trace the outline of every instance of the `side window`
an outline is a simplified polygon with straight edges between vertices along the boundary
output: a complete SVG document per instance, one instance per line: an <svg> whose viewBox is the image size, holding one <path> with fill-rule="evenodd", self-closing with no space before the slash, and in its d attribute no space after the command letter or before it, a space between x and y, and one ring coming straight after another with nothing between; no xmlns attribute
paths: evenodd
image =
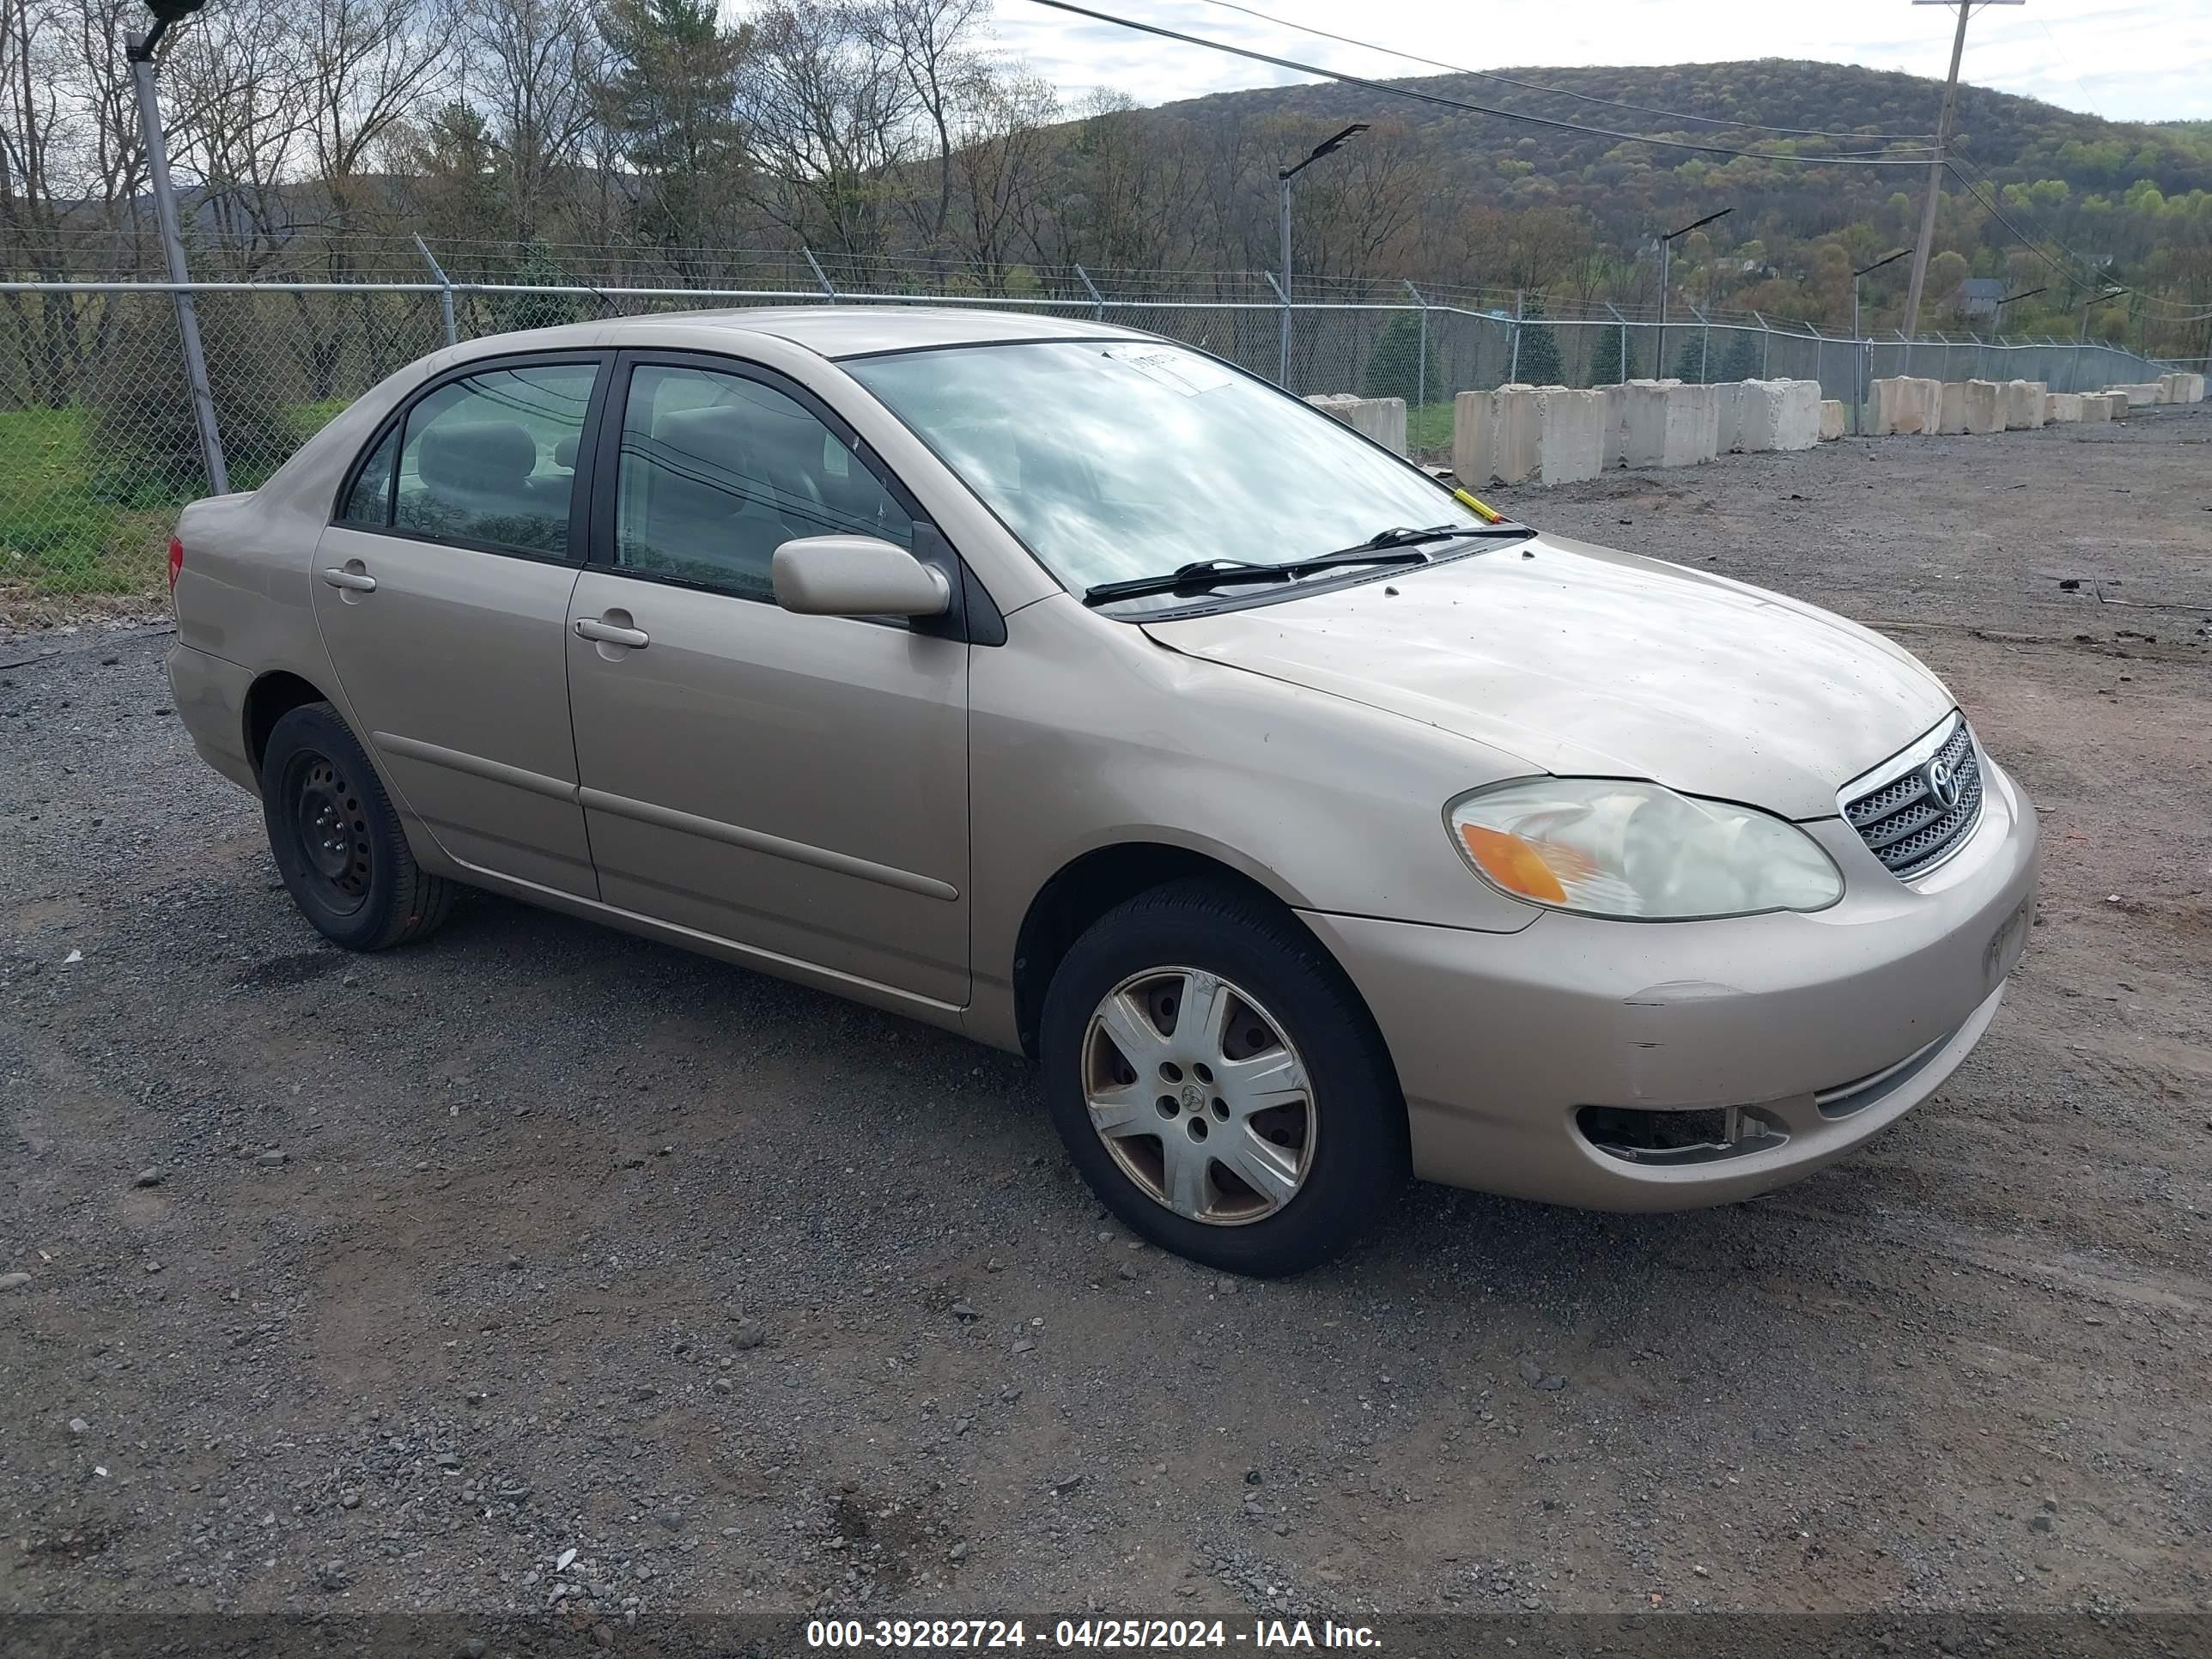
<svg viewBox="0 0 2212 1659"><path fill-rule="evenodd" d="M337 516L338 522L364 527L383 528L390 523L395 459L400 444L400 430L396 425L387 431L360 468Z"/></svg>
<svg viewBox="0 0 2212 1659"><path fill-rule="evenodd" d="M586 363L493 369L440 387L417 402L407 415L398 463L392 525L397 529L533 553L566 556L569 550L569 514L578 444L598 368Z"/></svg>
<svg viewBox="0 0 2212 1659"><path fill-rule="evenodd" d="M615 558L622 568L691 581L744 597L769 599L772 553L786 540L832 533L866 534L911 546L913 522L888 491L839 438L805 407L775 390L743 377L696 368L647 365L635 369L623 416L616 489Z"/></svg>

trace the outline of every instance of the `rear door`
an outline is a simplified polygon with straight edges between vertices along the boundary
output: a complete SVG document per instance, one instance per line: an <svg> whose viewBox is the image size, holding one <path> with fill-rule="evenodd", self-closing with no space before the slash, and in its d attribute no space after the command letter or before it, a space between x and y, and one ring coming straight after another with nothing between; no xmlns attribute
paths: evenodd
<svg viewBox="0 0 2212 1659"><path fill-rule="evenodd" d="M625 353L618 362L601 434L592 563L575 586L568 643L571 703L585 813L605 901L781 957L954 1006L968 999L967 644L900 622L793 615L776 606L769 579L770 555L786 539L843 531L914 545L919 510L833 414L793 382L734 360Z"/></svg>
<svg viewBox="0 0 2212 1659"><path fill-rule="evenodd" d="M319 544L313 589L316 616L356 727L403 799L453 858L466 865L574 895L597 896L580 803L566 684L565 628L588 528L588 468L579 470L608 367L603 353L493 360L434 381L393 419L364 453Z"/></svg>

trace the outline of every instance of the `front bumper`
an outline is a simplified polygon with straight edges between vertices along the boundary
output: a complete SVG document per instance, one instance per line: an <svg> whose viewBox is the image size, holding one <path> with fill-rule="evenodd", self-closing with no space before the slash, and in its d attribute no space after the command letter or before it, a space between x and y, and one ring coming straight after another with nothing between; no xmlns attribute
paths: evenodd
<svg viewBox="0 0 2212 1659"><path fill-rule="evenodd" d="M1505 935L1302 912L1358 986L1388 1042L1407 1099L1415 1173L1447 1184L1598 1209L1665 1210L1741 1200L1795 1179L1862 1144L1939 1088L1989 1026L2033 918L2039 840L2033 809L2014 783L1988 760L1984 815L1966 848L1925 878L1907 885L1889 874L1840 817L1806 825L1844 870L1846 896L1826 912L1681 923L1628 923L1549 912L1521 933ZM1607 1129L1646 1112L1711 1113L1725 1112L1731 1143L1710 1156L1624 1152Z"/></svg>

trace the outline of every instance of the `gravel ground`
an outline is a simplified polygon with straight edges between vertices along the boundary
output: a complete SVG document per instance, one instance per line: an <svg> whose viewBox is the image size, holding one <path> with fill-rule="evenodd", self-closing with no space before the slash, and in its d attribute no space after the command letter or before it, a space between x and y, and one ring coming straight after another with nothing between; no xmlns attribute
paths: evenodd
<svg viewBox="0 0 2212 1659"><path fill-rule="evenodd" d="M1138 1612L1962 1608L2204 1609L2212 1606L2212 408L2003 438L1851 442L1508 498L1544 526L1765 582L1892 629L1945 676L2045 815L2045 907L2005 1012L1941 1096L1856 1157L1775 1196L1716 1212L1608 1218L1418 1188L1371 1243L1332 1270L1269 1285L1224 1281L1126 1238L1073 1177L1022 1061L734 969L483 896L428 946L365 959L324 947L280 891L253 802L198 764L167 703L157 632L86 632L0 672L0 1611L572 1610L616 1627L629 1611Z"/></svg>

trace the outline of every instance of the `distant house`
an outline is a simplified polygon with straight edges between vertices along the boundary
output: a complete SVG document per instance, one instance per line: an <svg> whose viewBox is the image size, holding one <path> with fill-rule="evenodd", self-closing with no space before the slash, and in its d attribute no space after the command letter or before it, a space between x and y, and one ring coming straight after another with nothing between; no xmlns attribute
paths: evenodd
<svg viewBox="0 0 2212 1659"><path fill-rule="evenodd" d="M2004 298L2007 283L2001 278L1967 278L1960 284L1950 301L1957 313L1964 317L1988 317L1996 315L1999 302Z"/></svg>

